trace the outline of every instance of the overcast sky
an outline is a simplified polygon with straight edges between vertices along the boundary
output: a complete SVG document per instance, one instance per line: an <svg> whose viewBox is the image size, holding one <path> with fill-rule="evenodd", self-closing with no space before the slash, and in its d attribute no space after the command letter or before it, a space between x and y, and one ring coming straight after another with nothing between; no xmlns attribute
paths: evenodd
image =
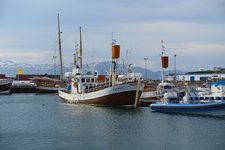
<svg viewBox="0 0 225 150"><path fill-rule="evenodd" d="M79 26L82 26L83 56L84 60L83 63L98 62L111 59L111 44L112 33L117 40L117 44L121 44L122 58L126 61L126 49L130 53L129 57L129 62L136 66L145 68L145 62L144 58L148 58L147 63L147 68L154 71L161 70L160 66L161 40L163 40L166 47L166 51L165 55L169 56L169 70L174 69L174 55L177 54L176 61L176 68L185 71L193 71L201 69L209 70L215 67L225 67L225 0L156 0L96 0L0 0L0 60L10 60L16 63L36 63L41 64L45 62L47 58L53 60L52 55L58 55L57 40L58 35L57 14L59 14L60 22L62 46L63 63L72 63L75 50L75 41L79 42Z"/></svg>

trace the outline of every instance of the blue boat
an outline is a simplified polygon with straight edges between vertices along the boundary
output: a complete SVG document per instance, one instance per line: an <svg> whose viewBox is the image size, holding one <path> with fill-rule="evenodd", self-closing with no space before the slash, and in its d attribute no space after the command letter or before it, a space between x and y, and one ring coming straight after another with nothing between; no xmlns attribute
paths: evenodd
<svg viewBox="0 0 225 150"><path fill-rule="evenodd" d="M182 98L174 94L167 93L161 101L161 102L151 104L150 107L153 111L166 112L179 113L196 114L215 115L225 116L225 98L223 94L219 96L217 95L219 94L204 96L206 97L199 97L198 93L195 89L194 87L188 87L184 97ZM223 84L217 84L216 87L219 85L224 86ZM219 88L222 89L222 88L223 87Z"/></svg>
<svg viewBox="0 0 225 150"><path fill-rule="evenodd" d="M214 115L225 115L225 101L223 101L221 102L204 103L192 104L180 104L170 103L166 104L160 103L154 103L150 105L151 109L154 111L167 112L180 113L197 114Z"/></svg>

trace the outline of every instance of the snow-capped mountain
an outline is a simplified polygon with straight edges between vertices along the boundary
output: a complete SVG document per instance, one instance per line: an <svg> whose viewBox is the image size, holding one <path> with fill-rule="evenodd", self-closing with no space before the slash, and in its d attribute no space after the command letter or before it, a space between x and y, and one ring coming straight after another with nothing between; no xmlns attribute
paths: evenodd
<svg viewBox="0 0 225 150"><path fill-rule="evenodd" d="M13 61L5 60L0 60L0 74L4 74L8 77L15 77L18 72L18 68L22 69L22 74L45 74L54 75L56 72L56 76L60 74L60 66L59 64L53 65L55 64L38 64L18 63L14 63ZM83 65L83 68L95 68L95 70L97 70L99 75L106 75L106 72L109 72L110 64L110 62L102 62L98 63L91 63L88 65ZM147 70L147 78L157 79L161 79L161 71L154 72L150 70ZM74 65L73 63L64 63L63 66L63 72L64 74L67 72L72 72L72 69ZM143 74L143 75L145 79L145 69L140 67L132 67L133 72L139 72ZM187 72L176 70L177 74L183 74ZM120 65L118 65L118 70L122 70L122 69ZM168 70L169 73L174 73L174 71L172 70Z"/></svg>

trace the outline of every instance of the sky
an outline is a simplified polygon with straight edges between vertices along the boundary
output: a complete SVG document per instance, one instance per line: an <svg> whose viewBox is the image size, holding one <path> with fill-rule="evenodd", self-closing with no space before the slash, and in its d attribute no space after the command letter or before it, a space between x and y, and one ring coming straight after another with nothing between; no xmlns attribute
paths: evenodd
<svg viewBox="0 0 225 150"><path fill-rule="evenodd" d="M62 53L63 63L73 63L73 53L75 53L76 43L79 43L79 25L82 29L83 64L87 64L92 62L111 61L111 51L112 33L120 47L122 59L127 60L134 65L154 71L161 70L161 60L159 54L161 54L161 40L163 40L166 47L165 56L169 56L169 70L173 70L176 63L176 69L184 71L196 71L200 69L211 70L215 67L225 67L225 0L219 0L146 0L75 0L0 0L0 60L9 60L18 63L41 64L48 61L53 62L53 55L58 56L58 25L57 14L59 14L60 25L62 46ZM55 62L59 62L59 57L57 57ZM145 62L144 58L148 58Z"/></svg>

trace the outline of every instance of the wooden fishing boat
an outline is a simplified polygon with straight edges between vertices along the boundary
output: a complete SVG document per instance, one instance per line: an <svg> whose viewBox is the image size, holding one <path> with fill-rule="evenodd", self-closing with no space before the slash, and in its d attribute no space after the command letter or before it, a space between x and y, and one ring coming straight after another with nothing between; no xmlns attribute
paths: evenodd
<svg viewBox="0 0 225 150"><path fill-rule="evenodd" d="M75 61L73 72L69 72L65 74L65 75L71 83L68 86L67 90L59 90L59 96L64 102L78 104L92 104L97 105L120 106L126 106L133 105L137 106L138 101L144 88L144 84L139 81L134 82L130 82L116 83L116 76L115 71L117 59L119 58L120 52L120 45L116 45L115 40L112 43L112 59L111 63L112 81L111 79L107 82L99 84L97 83L98 73L93 69L86 68L82 68L82 47L80 47L80 66L77 66ZM80 28L80 35L81 33L81 26Z"/></svg>
<svg viewBox="0 0 225 150"><path fill-rule="evenodd" d="M59 46L60 63L60 79L58 80L59 79L50 78L46 76L47 77L33 77L31 81L31 82L36 88L37 93L54 93L58 92L59 89L67 89L63 86L65 86L65 81L63 79L63 70L62 63L61 46L61 40L60 36L61 32L60 33L59 17L59 13L58 15L58 32L59 42L58 40ZM54 57L52 58L57 58L55 57Z"/></svg>
<svg viewBox="0 0 225 150"><path fill-rule="evenodd" d="M135 99L137 95L137 100L139 99L144 87L144 83L133 82L129 82L121 84L116 84L112 85L112 82L107 82L99 84L95 81L97 81L97 75L94 71L94 69L89 69L75 68L71 74L70 78L71 82L68 87L68 90L59 90L59 96L63 101L68 103L83 104L88 104L109 105L135 105Z"/></svg>
<svg viewBox="0 0 225 150"><path fill-rule="evenodd" d="M46 77L33 77L31 81L31 83L36 89L37 93L54 93L58 92L58 90L62 88L62 84L63 84L60 80L56 79L54 79ZM65 87L64 89L66 89Z"/></svg>

